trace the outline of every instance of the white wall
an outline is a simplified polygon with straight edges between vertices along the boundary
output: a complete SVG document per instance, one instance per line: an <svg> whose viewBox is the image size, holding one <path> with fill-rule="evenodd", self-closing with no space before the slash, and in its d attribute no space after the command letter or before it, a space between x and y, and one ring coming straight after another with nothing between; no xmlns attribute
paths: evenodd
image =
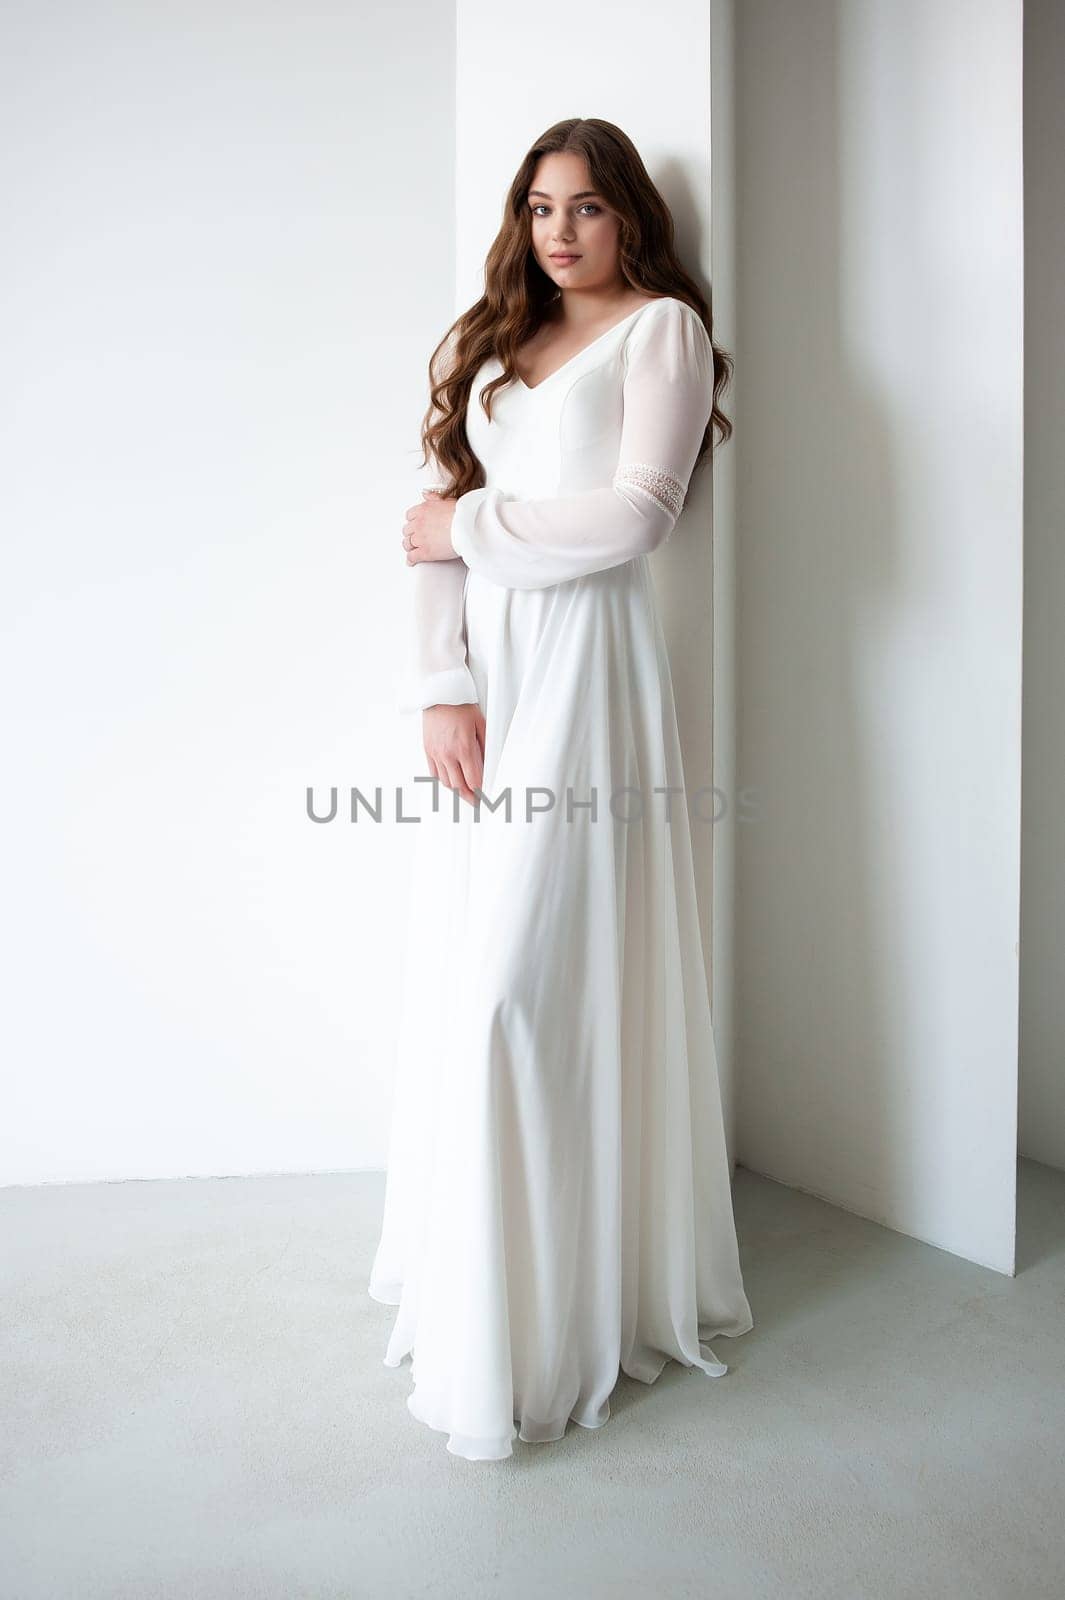
<svg viewBox="0 0 1065 1600"><path fill-rule="evenodd" d="M1022 876L1019 1146L1022 1153L1059 1168L1065 1168L1065 966L1062 957L1062 913L1065 902L1065 634L1062 624L1065 605L1065 386L1062 358L1062 329L1065 325L1065 183L1062 156L1065 145L1065 10L1058 0L1026 0L1024 21L1025 221L1025 295L1026 301L1024 754Z"/></svg>
<svg viewBox="0 0 1065 1600"><path fill-rule="evenodd" d="M394 643L407 574L398 538L412 490L427 354L451 312L453 15L438 5L306 8L292 0L21 4L4 7L0 101L4 207L2 433L4 781L4 1054L9 1070L0 1158L0 1183L384 1165L408 829L308 822L306 785L394 785L417 768L417 721L397 719Z"/></svg>
<svg viewBox="0 0 1065 1600"><path fill-rule="evenodd" d="M736 858L743 803L737 760L738 641L736 632L737 510L738 440L736 436L715 452L712 489L712 768L719 818L713 829L712 967L714 1032L719 1064L731 1085L740 1071L736 1057L736 937L737 903ZM736 357L738 276L736 262L738 209L735 83L735 0L711 0L711 197L712 303L715 343ZM741 373L738 364L720 403L735 425Z"/></svg>
<svg viewBox="0 0 1065 1600"><path fill-rule="evenodd" d="M458 0L456 130L457 214L457 306L466 307L484 291L484 257L500 225L506 193L519 162L536 137L557 121L581 115L615 122L629 134L673 213L679 255L706 290L711 282L710 244L711 20L709 7L698 0L678 0L657 9L650 29L646 5L629 0L610 8L607 28L601 11L552 1L536 8L534 29L527 13L480 0ZM675 534L651 563L670 655L689 793L715 782L713 739L713 479L708 471L690 496ZM718 1007L727 1011L728 993L715 980L718 943L711 915L716 860L729 851L728 832L692 816L692 833L707 972L714 985L715 1031ZM731 1146L733 1115L728 1031L717 1039L728 1137ZM722 700L730 693L728 682L717 686Z"/></svg>
<svg viewBox="0 0 1065 1600"><path fill-rule="evenodd" d="M676 214L684 259L710 281L710 132L714 133L714 305L718 340L737 353L736 438L718 457L713 554L708 484L656 564L692 785L712 774L734 804L726 827L695 833L706 927L713 857L715 1025L730 1116L735 1036L741 1162L964 1255L1011 1271L1016 1088L1021 542L1020 0L888 4L722 0L655 13L626 3L602 22L555 4L528 17L469 0L452 9L426 4L307 13L294 3L30 6L6 8L0 105L7 240L0 297L5 741L5 1056L10 1065L0 1183L384 1165L410 829L307 822L305 786L394 786L422 768L418 718L396 718L398 621L408 600L398 532L413 489L427 355L456 310L473 299L513 166L533 135L562 115L604 115L630 130ZM737 821L737 789L759 794L757 821Z"/></svg>
<svg viewBox="0 0 1065 1600"><path fill-rule="evenodd" d="M736 7L739 361L739 772L761 795L759 821L739 831L739 1161L750 1167L1004 1272L1013 1271L1017 1043L1022 552L1021 0L877 0L842 7L833 0L744 0Z"/></svg>

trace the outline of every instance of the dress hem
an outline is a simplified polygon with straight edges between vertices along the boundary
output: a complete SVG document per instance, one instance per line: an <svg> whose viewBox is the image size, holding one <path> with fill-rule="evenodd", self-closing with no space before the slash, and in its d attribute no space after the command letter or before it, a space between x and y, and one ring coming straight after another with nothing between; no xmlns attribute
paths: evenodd
<svg viewBox="0 0 1065 1600"><path fill-rule="evenodd" d="M419 1399L416 1383L406 1398L407 1409L414 1418L433 1431L447 1435L446 1449L454 1456L473 1461L505 1460L513 1455L513 1440L528 1444L557 1443L563 1438L571 1422L589 1431L598 1431L612 1416L608 1400L603 1401L594 1420L587 1414L582 1418L572 1412L559 1422L538 1423L516 1415L510 1433L498 1436L482 1436L465 1433L447 1424ZM699 1357L690 1359L663 1353L661 1360L655 1367L619 1364L618 1378L624 1375L649 1385L656 1381L670 1361L713 1378L724 1376L730 1371L728 1365L718 1359L704 1336L737 1338L753 1330L755 1321L751 1318L746 1326L712 1330L707 1323L700 1328L698 1341ZM393 1306L399 1304L399 1291L378 1285L368 1287L368 1293L376 1302ZM382 1363L392 1369L400 1368L409 1358L413 1367L413 1346L398 1353L389 1352Z"/></svg>

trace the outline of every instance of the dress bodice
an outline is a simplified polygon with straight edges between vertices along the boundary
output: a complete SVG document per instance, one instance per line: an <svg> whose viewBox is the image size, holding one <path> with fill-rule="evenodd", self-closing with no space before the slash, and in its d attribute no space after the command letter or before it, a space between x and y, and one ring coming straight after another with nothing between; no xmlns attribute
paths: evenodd
<svg viewBox="0 0 1065 1600"><path fill-rule="evenodd" d="M466 659L464 605L469 584L495 584L510 590L541 589L586 578L649 555L667 539L680 514L693 469L700 456L713 405L714 352L701 316L683 300L663 295L648 302L593 341L532 388L517 378L493 394L491 419L485 415L480 391L504 369L496 356L482 363L472 382L466 408L467 438L485 473L484 484L457 497L451 529L452 547L461 561L416 564L414 661L402 702L404 709L477 699Z"/></svg>

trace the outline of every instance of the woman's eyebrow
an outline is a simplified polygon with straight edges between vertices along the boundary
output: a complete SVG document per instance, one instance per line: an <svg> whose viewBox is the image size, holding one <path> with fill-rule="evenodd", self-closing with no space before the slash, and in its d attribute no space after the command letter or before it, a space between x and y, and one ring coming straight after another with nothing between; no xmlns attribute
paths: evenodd
<svg viewBox="0 0 1065 1600"><path fill-rule="evenodd" d="M597 191L582 191L568 197L572 200L577 200L592 197L597 195ZM534 190L529 190L528 194L530 198L535 195L550 200L552 197L544 191Z"/></svg>

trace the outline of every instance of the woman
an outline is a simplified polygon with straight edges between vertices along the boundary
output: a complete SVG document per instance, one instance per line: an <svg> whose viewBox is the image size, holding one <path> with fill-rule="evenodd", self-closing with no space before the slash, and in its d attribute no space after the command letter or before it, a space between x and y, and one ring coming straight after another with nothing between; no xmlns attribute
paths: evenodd
<svg viewBox="0 0 1065 1600"><path fill-rule="evenodd" d="M620 1371L652 1383L669 1358L716 1377L728 1370L703 1341L753 1327L740 1269L694 882L690 829L670 672L647 557L673 530L696 461L732 429L715 405L728 360L713 349L701 294L674 256L672 219L628 137L606 121L576 119L553 126L521 162L485 272L486 292L434 351L423 447L445 481L407 513L402 542L415 584L417 667L403 706L420 709L434 798L419 827L384 1220L368 1292L398 1309L385 1359L391 1367L412 1355L410 1410L469 1460L509 1457L513 1440L559 1440L569 1422L601 1427Z"/></svg>

